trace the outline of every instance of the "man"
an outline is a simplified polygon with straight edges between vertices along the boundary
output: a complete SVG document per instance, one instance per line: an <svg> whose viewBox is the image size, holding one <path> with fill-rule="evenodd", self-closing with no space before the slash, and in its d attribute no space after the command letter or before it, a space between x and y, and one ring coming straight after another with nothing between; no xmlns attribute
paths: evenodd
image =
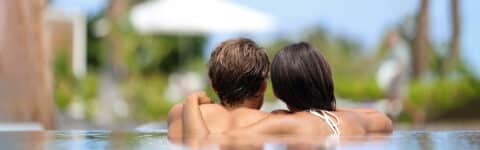
<svg viewBox="0 0 480 150"><path fill-rule="evenodd" d="M214 49L208 64L208 74L211 85L220 99L220 104L206 104L200 106L201 115L205 120L206 126L211 133L220 133L235 128L243 127L251 124L267 116L269 114L258 110L262 106L264 94L266 87L266 80L268 76L270 63L267 55L264 49L260 47L252 40L244 38L236 38L224 41ZM170 138L181 138L183 131L183 104L176 104L170 111L168 117L168 134Z"/></svg>

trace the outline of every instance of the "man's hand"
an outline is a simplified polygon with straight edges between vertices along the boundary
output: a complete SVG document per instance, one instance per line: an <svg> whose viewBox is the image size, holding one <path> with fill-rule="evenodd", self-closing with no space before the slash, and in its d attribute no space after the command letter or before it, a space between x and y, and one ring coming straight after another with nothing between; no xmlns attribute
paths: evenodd
<svg viewBox="0 0 480 150"><path fill-rule="evenodd" d="M208 96L205 92L201 91L202 92L195 92L193 93L188 96L187 97L185 101L186 104L195 104L199 105L206 104L212 104L213 102Z"/></svg>
<svg viewBox="0 0 480 150"><path fill-rule="evenodd" d="M207 96L205 92L196 92L194 93L189 95L185 101L184 103L183 112L183 137L186 138L190 138L201 137L205 136L209 134L209 131L202 117L201 111L200 110L199 105L204 104L208 104L212 103L212 100Z"/></svg>

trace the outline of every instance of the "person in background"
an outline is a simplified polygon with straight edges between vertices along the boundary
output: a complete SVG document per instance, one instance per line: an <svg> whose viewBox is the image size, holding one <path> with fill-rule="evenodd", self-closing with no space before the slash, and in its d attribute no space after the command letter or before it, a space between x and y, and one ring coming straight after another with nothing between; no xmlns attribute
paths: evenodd
<svg viewBox="0 0 480 150"><path fill-rule="evenodd" d="M401 38L397 31L394 30L388 33L387 38L387 44L388 48L387 57L382 63L379 68L377 74L377 83L385 92L386 97L385 112L393 117L397 117L402 110L403 102L405 98L404 96L407 90L409 74L410 74L410 58L409 47L405 41Z"/></svg>

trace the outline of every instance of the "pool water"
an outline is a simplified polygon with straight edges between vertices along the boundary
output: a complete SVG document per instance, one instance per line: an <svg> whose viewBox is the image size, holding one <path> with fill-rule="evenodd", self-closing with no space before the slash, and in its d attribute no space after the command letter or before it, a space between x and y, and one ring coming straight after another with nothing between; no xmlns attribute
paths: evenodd
<svg viewBox="0 0 480 150"><path fill-rule="evenodd" d="M133 132L99 131L93 130L91 131L45 131L23 132L0 132L0 149L70 149L74 150L93 149L178 149L187 149L193 147L203 149L363 149L367 150L376 149L409 150L424 149L447 150L451 149L474 150L480 150L480 130L461 130L439 131L395 131L392 135L343 137L339 138L335 137L290 137L286 136L278 137L261 137L257 136L247 137L228 137L170 140L167 136L167 132ZM183 141L189 144L179 144Z"/></svg>

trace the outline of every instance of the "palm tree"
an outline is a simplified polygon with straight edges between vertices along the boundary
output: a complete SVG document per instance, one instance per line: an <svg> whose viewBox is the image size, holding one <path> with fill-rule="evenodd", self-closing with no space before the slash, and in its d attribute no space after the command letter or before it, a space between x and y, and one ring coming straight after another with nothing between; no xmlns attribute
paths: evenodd
<svg viewBox="0 0 480 150"><path fill-rule="evenodd" d="M427 66L428 58L427 52L428 44L428 34L429 16L428 14L430 1L428 0L421 0L420 6L416 19L415 36L413 40L412 51L413 59L413 77L416 78L420 76L424 73Z"/></svg>
<svg viewBox="0 0 480 150"><path fill-rule="evenodd" d="M449 66L454 65L457 63L458 63L459 58L460 48L461 24L461 18L459 10L459 0L452 0L450 1L451 5L450 4L451 11L451 28L452 32L450 40L450 59Z"/></svg>

